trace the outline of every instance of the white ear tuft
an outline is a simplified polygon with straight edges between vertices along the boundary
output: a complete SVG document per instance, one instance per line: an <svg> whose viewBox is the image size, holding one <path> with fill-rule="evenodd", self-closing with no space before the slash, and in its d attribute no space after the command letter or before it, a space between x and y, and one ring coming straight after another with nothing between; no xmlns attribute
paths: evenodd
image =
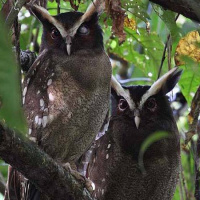
<svg viewBox="0 0 200 200"><path fill-rule="evenodd" d="M115 93L116 92L118 96L122 96L127 102L129 105L129 107L132 111L135 107L135 104L131 98L129 91L129 90L124 89L112 74L111 82L111 86L114 91L115 89Z"/></svg>
<svg viewBox="0 0 200 200"><path fill-rule="evenodd" d="M99 14L105 9L105 0L93 0L82 17L82 20L85 21L90 19L92 15L96 12Z"/></svg>
<svg viewBox="0 0 200 200"><path fill-rule="evenodd" d="M99 13L100 14L105 8L105 0L92 0L91 4L88 7L86 11L81 17L75 24L71 29L71 35L75 35L76 32L80 26L82 24L86 21L90 20L90 19L95 12Z"/></svg>
<svg viewBox="0 0 200 200"><path fill-rule="evenodd" d="M156 81L150 88L143 96L140 103L140 107L142 107L144 103L150 97L156 94L162 90L163 90L164 95L165 94L172 90L178 81L182 72L182 70L179 70L177 66L169 71Z"/></svg>
<svg viewBox="0 0 200 200"><path fill-rule="evenodd" d="M59 31L62 36L64 37L66 34L66 32L64 28L60 22L55 19L55 18L50 15L48 11L44 8L35 4L33 5L29 5L29 7L31 11L43 24L44 26L47 22L49 23L56 27Z"/></svg>

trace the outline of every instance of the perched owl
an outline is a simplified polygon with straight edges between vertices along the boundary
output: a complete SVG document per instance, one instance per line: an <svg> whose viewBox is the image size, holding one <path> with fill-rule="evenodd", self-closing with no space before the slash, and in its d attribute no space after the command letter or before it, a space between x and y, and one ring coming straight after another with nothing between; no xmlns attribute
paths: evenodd
<svg viewBox="0 0 200 200"><path fill-rule="evenodd" d="M158 80L151 86L142 86L114 87L117 93L114 91L112 97L112 111L108 131L100 139L96 140L89 151L84 155L85 161L89 160L86 175L95 185L95 190L92 195L99 200L170 200L173 196L178 178L180 161L180 147L178 130L166 94L173 89L179 79L181 72L176 68L174 68ZM148 148L141 154L144 143L155 134L161 134L164 132L168 134L156 141L151 140ZM118 95L120 93L125 95L126 99L122 96Z"/></svg>
<svg viewBox="0 0 200 200"><path fill-rule="evenodd" d="M35 5L30 7L31 12L39 19L43 26L43 31L41 47L39 55L28 72L24 80L23 99L24 108L28 123L30 139L35 142L48 154L56 161L62 165L69 162L73 170L75 167L75 162L91 144L95 136L100 129L108 110L110 90L111 72L111 65L109 59L104 50L102 31L98 23L98 17L96 13L91 16L78 12L69 12L60 14L56 16L50 16L48 12L43 8ZM9 176L8 193L11 200L15 199L26 200L46 199L35 190L33 186L20 175L15 169L11 168Z"/></svg>

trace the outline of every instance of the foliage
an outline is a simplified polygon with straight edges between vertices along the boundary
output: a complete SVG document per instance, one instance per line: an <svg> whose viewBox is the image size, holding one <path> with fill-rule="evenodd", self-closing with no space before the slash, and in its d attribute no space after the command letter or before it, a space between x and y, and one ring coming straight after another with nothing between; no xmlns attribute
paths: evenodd
<svg viewBox="0 0 200 200"><path fill-rule="evenodd" d="M147 84L147 79L153 82L157 79L160 69L162 74L166 72L171 67L178 63L174 61L177 50L177 44L181 53L185 44L181 45L180 41L188 43L188 40L183 37L191 31L198 31L198 25L180 15L176 21L177 14L164 9L157 5L151 4L146 0L121 0L121 5L125 12L125 26L124 31L126 35L126 39L123 44L120 44L118 36L112 34L113 19L109 15L104 13L100 17L100 23L103 29L105 48L109 55L114 54L116 59L113 59L113 73L122 78L122 74L120 74L122 67L126 74L127 84ZM25 126L20 108L20 94L18 86L19 81L17 75L17 70L16 65L13 61L10 48L5 37L0 37L0 70L6 72L0 74L0 92L4 92L5 103L5 108L3 109L4 104L2 104L0 115L4 117L9 125L23 131ZM186 100L186 105L179 101L179 106L174 108L175 112L181 112L177 120L181 135L188 131L187 118L188 108L200 82L200 74L199 57L195 60L191 58L191 53L187 53L182 57L178 57L180 67L184 69L183 73L176 91L180 91L184 96ZM186 196L190 199L194 199L194 186L195 182L194 157L197 139L194 137L191 144L182 149L182 160L183 172L180 176L180 183L174 196L174 200L181 199L181 195L185 200ZM38 52L38 47L40 44L42 31L40 25L36 19L35 20L24 7L19 14L19 20L21 24L20 45L22 49L29 49ZM49 1L47 7L49 11L52 15L57 15L58 5L56 1L52 2ZM69 1L60 1L61 12L73 10ZM78 10L84 12L92 0L82 0L79 6ZM199 52L198 38L197 39L195 48L192 52ZM0 23L0 35L5 34L3 32L2 23ZM128 67L122 64L122 60L127 63ZM4 166L0 165L0 171L4 170ZM167 50L164 55L165 46ZM176 93L174 90L174 95L176 98ZM153 141L158 139L154 137ZM185 142L182 139L182 144ZM15 116L22 116L17 118Z"/></svg>
<svg viewBox="0 0 200 200"><path fill-rule="evenodd" d="M154 143L158 141L166 138L170 136L169 135L167 132L157 132L155 133L154 133L147 138L142 144L139 154L139 165L140 167L142 172L145 173L145 170L143 161L144 155L148 148Z"/></svg>
<svg viewBox="0 0 200 200"><path fill-rule="evenodd" d="M0 91L0 118L1 122L3 125L7 125L9 128L16 129L22 133L26 133L27 128L26 127L25 119L24 118L21 103L22 105L21 98L20 85L19 70L16 63L15 62L14 55L11 48L11 44L7 34L4 28L4 22L3 24L0 19L0 21L0 53L1 57L0 62L0 86L1 84Z"/></svg>

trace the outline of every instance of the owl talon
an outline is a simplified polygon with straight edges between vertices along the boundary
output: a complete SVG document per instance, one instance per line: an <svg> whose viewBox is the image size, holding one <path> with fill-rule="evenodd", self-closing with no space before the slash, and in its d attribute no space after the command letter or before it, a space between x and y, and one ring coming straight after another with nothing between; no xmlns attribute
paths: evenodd
<svg viewBox="0 0 200 200"><path fill-rule="evenodd" d="M91 193L95 190L95 184L90 180L86 178L85 179L85 186L87 190Z"/></svg>
<svg viewBox="0 0 200 200"><path fill-rule="evenodd" d="M94 191L95 190L95 186L93 182L92 181L88 179L77 171L72 169L70 165L70 163L66 163L63 165L64 169L65 169L70 172L75 179L81 182L90 193Z"/></svg>

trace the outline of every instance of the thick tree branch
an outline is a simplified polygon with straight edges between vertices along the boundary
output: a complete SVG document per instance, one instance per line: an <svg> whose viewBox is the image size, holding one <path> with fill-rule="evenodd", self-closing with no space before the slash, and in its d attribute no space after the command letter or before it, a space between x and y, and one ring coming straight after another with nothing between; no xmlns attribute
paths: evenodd
<svg viewBox="0 0 200 200"><path fill-rule="evenodd" d="M0 129L0 157L6 162L13 166L35 184L36 187L43 192L48 196L53 199L66 200L92 200L88 191L84 187L84 186L77 182L70 172L66 170L58 164L46 154L42 151L34 144L33 144L26 139L23 139L18 136L18 134L10 130L5 131L2 126Z"/></svg>
<svg viewBox="0 0 200 200"><path fill-rule="evenodd" d="M149 0L152 2L160 5L165 8L183 15L188 18L189 18L198 22L200 22L200 14L199 9L200 11L200 5L199 0L178 0L180 1L174 0Z"/></svg>

